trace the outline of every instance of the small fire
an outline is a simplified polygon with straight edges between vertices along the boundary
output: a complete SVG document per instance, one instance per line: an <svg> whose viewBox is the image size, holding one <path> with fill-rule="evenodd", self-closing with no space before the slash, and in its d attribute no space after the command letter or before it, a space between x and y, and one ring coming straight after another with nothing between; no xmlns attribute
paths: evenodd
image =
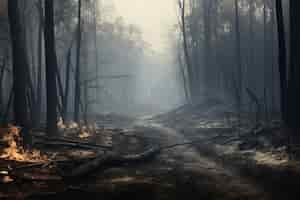
<svg viewBox="0 0 300 200"><path fill-rule="evenodd" d="M80 127L77 123L72 121L65 123L62 118L63 117L60 117L57 123L57 127L62 130L71 129L78 129Z"/></svg>
<svg viewBox="0 0 300 200"><path fill-rule="evenodd" d="M68 128L71 129L75 129L79 128L79 125L75 122L71 122L68 124Z"/></svg>
<svg viewBox="0 0 300 200"><path fill-rule="evenodd" d="M78 137L82 139L83 139L87 138L91 136L90 132L93 132L93 130L96 130L93 125L91 125L85 126L83 122L77 123L72 121L65 123L62 118L63 117L60 117L57 123L58 128L64 131L67 130L74 130L79 132Z"/></svg>
<svg viewBox="0 0 300 200"><path fill-rule="evenodd" d="M2 139L5 143L6 141L8 145L8 147L4 149L2 154L0 154L0 158L2 159L18 161L23 162L43 162L48 160L47 156L43 155L41 155L40 151L36 150L28 151L30 150L24 150L23 147L19 146L16 141L20 141L20 129L16 127L11 127L8 133L6 133Z"/></svg>
<svg viewBox="0 0 300 200"><path fill-rule="evenodd" d="M14 181L10 176L4 176L1 181L3 183L10 183Z"/></svg>
<svg viewBox="0 0 300 200"><path fill-rule="evenodd" d="M88 130L86 126L83 126L80 131L79 135L78 136L79 138L84 139L90 137L91 135Z"/></svg>
<svg viewBox="0 0 300 200"><path fill-rule="evenodd" d="M65 125L63 120L62 117L60 117L57 123L57 126L58 128L63 130L67 128L67 126Z"/></svg>

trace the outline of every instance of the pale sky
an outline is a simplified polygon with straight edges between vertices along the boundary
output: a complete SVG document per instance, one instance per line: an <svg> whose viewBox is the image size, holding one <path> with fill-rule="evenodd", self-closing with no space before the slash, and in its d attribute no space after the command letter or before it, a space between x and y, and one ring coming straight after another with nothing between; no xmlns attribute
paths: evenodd
<svg viewBox="0 0 300 200"><path fill-rule="evenodd" d="M167 37L168 33L172 27L176 22L176 0L114 0L116 10L118 15L124 17L125 23L130 24L135 24L141 27L143 33L143 37L146 42L151 44L152 48L159 51L163 50L167 41Z"/></svg>

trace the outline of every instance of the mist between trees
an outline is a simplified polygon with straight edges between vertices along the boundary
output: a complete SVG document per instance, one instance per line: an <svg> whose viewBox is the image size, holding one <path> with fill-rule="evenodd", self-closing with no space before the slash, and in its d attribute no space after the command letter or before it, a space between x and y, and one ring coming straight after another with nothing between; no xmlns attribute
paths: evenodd
<svg viewBox="0 0 300 200"><path fill-rule="evenodd" d="M259 118L266 120L279 115L289 124L294 125L298 98L297 63L296 47L298 26L289 27L289 16L297 15L292 12L297 5L289 7L288 1L262 0L185 0L175 1L178 22L171 27L166 27L170 32L168 40L168 51L164 53L156 52L143 38L143 31L136 25L129 24L116 14L112 4L101 0L66 0L62 1L10 0L8 4L1 0L1 18L1 105L2 124L12 120L18 124L26 126L40 123L47 115L48 127L54 127L59 116L77 121L88 118L86 115L107 112L115 112L129 114L152 114L162 112L185 103L196 104L209 101L219 101L231 106L238 113L246 112L261 113ZM289 38L293 42L289 46Z"/></svg>

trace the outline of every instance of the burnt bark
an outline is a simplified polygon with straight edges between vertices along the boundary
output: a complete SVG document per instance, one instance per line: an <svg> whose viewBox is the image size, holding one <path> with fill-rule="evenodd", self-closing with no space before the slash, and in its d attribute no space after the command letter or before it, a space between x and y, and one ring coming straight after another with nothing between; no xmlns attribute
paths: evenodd
<svg viewBox="0 0 300 200"><path fill-rule="evenodd" d="M49 135L57 133L57 108L58 102L57 95L56 74L57 64L57 60L55 46L55 42L54 19L54 0L46 0L45 3L45 44L46 66L46 77L47 99L47 132Z"/></svg>
<svg viewBox="0 0 300 200"><path fill-rule="evenodd" d="M286 123L287 121L287 71L287 54L285 34L284 22L282 5L282 1L280 0L276 0L276 13L277 21L278 41L278 46L279 52L278 61L279 65L280 81L280 90L281 110L282 118Z"/></svg>
<svg viewBox="0 0 300 200"><path fill-rule="evenodd" d="M81 89L80 82L80 69L81 55L80 57L81 51L81 42L82 38L81 27L81 0L79 0L78 3L78 18L77 37L77 51L76 60L75 79L75 94L74 99L75 97L74 104L74 121L78 122L79 121L80 107Z"/></svg>
<svg viewBox="0 0 300 200"><path fill-rule="evenodd" d="M14 97L13 106L15 123L20 126L27 127L29 122L28 110L27 101L26 102L27 96L26 97L28 86L27 88L28 79L27 72L28 67L28 63L26 55L25 45L23 39L23 33L20 16L19 9L19 0L8 0L8 14L10 26L10 32L12 48L13 66L13 89Z"/></svg>
<svg viewBox="0 0 300 200"><path fill-rule="evenodd" d="M37 80L37 84L36 103L36 113L35 115L36 119L36 123L39 123L40 121L42 109L42 77L43 61L42 57L43 53L42 47L43 49L43 35L44 23L44 19L43 6L42 1L38 1L37 4L37 8L39 15L40 21L39 25L38 40L38 65Z"/></svg>
<svg viewBox="0 0 300 200"><path fill-rule="evenodd" d="M235 43L236 51L236 58L237 76L237 83L236 81L237 87L236 98L237 104L237 108L239 113L241 112L242 102L242 93L243 89L242 82L242 70L241 51L241 43L240 26L239 11L238 0L235 0L234 4L235 12L235 35L236 39Z"/></svg>
<svg viewBox="0 0 300 200"><path fill-rule="evenodd" d="M69 95L70 81L71 65L71 61L72 45L73 42L72 42L68 50L67 57L66 70L65 77L65 82L64 97L63 101L62 114L63 119L66 120L68 111L68 99Z"/></svg>
<svg viewBox="0 0 300 200"><path fill-rule="evenodd" d="M289 75L288 92L288 124L291 128L295 129L299 129L299 118L298 116L300 112L300 70L299 68L300 64L299 50L300 46L300 20L299 22L300 16L299 10L300 8L300 1L290 1L290 57Z"/></svg>
<svg viewBox="0 0 300 200"><path fill-rule="evenodd" d="M94 159L79 166L71 170L70 174L64 174L65 178L79 178L89 174L90 173L101 169L103 170L111 167L123 165L131 163L144 162L152 159L160 153L162 149L158 147L156 148L152 148L140 154L123 156L117 155L112 153L108 153L104 155L99 156Z"/></svg>

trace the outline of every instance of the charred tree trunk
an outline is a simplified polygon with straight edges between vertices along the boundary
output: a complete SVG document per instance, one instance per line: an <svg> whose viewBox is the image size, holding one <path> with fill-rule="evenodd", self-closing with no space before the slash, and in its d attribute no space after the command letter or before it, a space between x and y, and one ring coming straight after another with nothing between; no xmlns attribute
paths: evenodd
<svg viewBox="0 0 300 200"><path fill-rule="evenodd" d="M68 111L68 102L70 83L71 64L72 43L74 42L72 42L69 49L68 48L67 58L66 69L65 86L63 103L62 114L63 119L66 120Z"/></svg>
<svg viewBox="0 0 300 200"><path fill-rule="evenodd" d="M44 23L44 19L43 6L42 1L38 1L37 3L37 7L39 15L40 21L39 25L38 40L38 63L37 82L37 86L36 103L35 108L36 106L36 113L35 115L36 119L36 123L39 123L40 121L42 109L42 77L43 61L42 57L43 49L42 51L43 45L43 35Z"/></svg>
<svg viewBox="0 0 300 200"><path fill-rule="evenodd" d="M254 20L255 16L254 16L255 11L254 0L250 0L249 5L250 3L249 12L249 29L250 45L249 43L250 47L249 47L250 49L250 55L249 64L250 68L254 67Z"/></svg>
<svg viewBox="0 0 300 200"><path fill-rule="evenodd" d="M55 46L55 42L54 19L54 0L46 0L45 3L45 43L46 65L46 77L47 99L47 131L48 135L57 133L57 107L58 103L57 94L56 77L57 61Z"/></svg>
<svg viewBox="0 0 300 200"><path fill-rule="evenodd" d="M275 8L275 2L273 1L271 1L271 40L270 44L271 52L271 75L272 73L271 82L271 114L275 113L276 109L276 102L277 104L276 98L275 91L276 86L275 85L277 82L275 71L275 48L274 50L275 46L274 44L276 44L275 35L275 13L276 15Z"/></svg>
<svg viewBox="0 0 300 200"><path fill-rule="evenodd" d="M3 103L3 81L5 73L6 63L6 58L3 58L2 64L0 66L0 112L3 113L3 108L4 110Z"/></svg>
<svg viewBox="0 0 300 200"><path fill-rule="evenodd" d="M241 52L241 42L240 29L239 10L238 0L235 0L235 22L235 35L236 39L235 43L236 47L236 57L237 75L237 88L236 86L237 90L236 92L237 108L239 113L241 112L242 102L242 87L243 89L242 82L242 71Z"/></svg>
<svg viewBox="0 0 300 200"><path fill-rule="evenodd" d="M268 95L268 75L268 64L267 60L268 56L267 51L267 14L267 2L268 1L264 0L263 11L263 28L264 34L263 32L264 47L264 51L263 55L264 55L263 61L264 75L264 109L265 121L268 121L269 119L269 114Z"/></svg>
<svg viewBox="0 0 300 200"><path fill-rule="evenodd" d="M286 123L287 121L287 94L288 96L287 89L287 54L285 38L285 33L284 22L282 5L282 1L280 0L276 0L276 10L278 38L278 44L279 52L278 61L279 65L280 81L280 92L281 110L282 118Z"/></svg>
<svg viewBox="0 0 300 200"><path fill-rule="evenodd" d="M204 14L203 18L204 28L204 81L204 86L205 90L204 95L207 97L211 96L212 90L216 89L215 88L214 83L215 79L213 75L214 75L215 71L214 73L212 62L211 63L212 57L212 18L211 20L212 14L211 15L212 7L212 0L203 0L203 6Z"/></svg>
<svg viewBox="0 0 300 200"><path fill-rule="evenodd" d="M294 1L290 1L290 62L288 92L288 123L290 127L294 129L294 133L298 132L299 128L299 123L300 103L299 105L300 99L300 67L299 69L300 63L299 53L300 43L300 15L299 11L300 7L300 1Z"/></svg>
<svg viewBox="0 0 300 200"><path fill-rule="evenodd" d="M9 114L9 113L13 99L14 94L12 93L14 93L13 88L12 88L9 93L9 98L5 109L1 123L2 126L6 126L8 122Z"/></svg>
<svg viewBox="0 0 300 200"><path fill-rule="evenodd" d="M23 39L23 32L20 19L19 6L19 0L8 0L8 14L10 26L10 31L12 47L13 65L13 82L14 104L13 102L14 108L14 113L15 123L20 126L27 127L29 122L28 117L28 107L26 99L27 89L28 76L26 74L28 73L27 69L29 69L27 60L26 55L25 45Z"/></svg>
<svg viewBox="0 0 300 200"><path fill-rule="evenodd" d="M63 87L61 76L57 65L56 70L56 78L58 86L58 91L57 93L58 97L57 95L58 102L57 102L59 106L59 110L58 110L61 117L63 114L63 104L65 101L65 97Z"/></svg>
<svg viewBox="0 0 300 200"><path fill-rule="evenodd" d="M99 75L99 67L100 69L99 60L99 55L98 38L98 34L97 36L98 28L98 23L97 25L98 19L98 0L94 0L94 8L93 12L94 24L95 25L94 28L95 28L94 33L94 37L95 57L95 68L96 66L95 72L98 77ZM95 97L99 102L100 97L100 93L99 88L100 90L100 83L98 78L96 81L96 93Z"/></svg>
<svg viewBox="0 0 300 200"><path fill-rule="evenodd" d="M76 61L75 80L75 91L74 110L74 121L78 122L79 121L80 107L81 89L80 78L80 66L81 58L80 60L81 48L81 41L82 37L81 26L81 0L79 0L78 3L78 15L77 40L77 50Z"/></svg>

